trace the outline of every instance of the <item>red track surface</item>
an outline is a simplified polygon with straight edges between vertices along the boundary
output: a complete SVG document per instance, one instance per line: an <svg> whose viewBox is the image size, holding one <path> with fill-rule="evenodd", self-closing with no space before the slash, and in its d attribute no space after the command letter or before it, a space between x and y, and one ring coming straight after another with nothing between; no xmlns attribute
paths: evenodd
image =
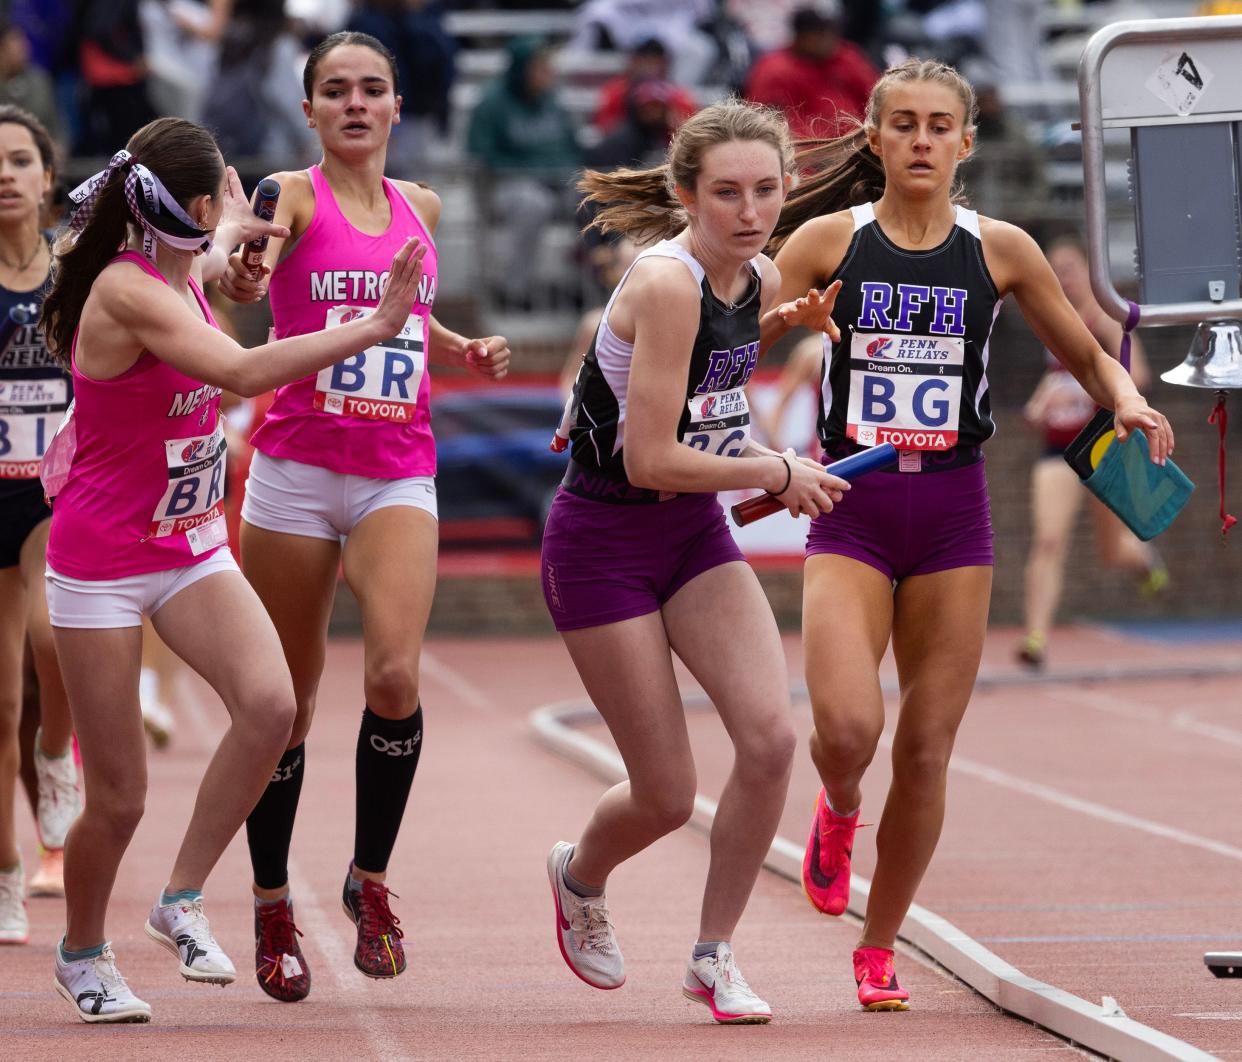
<svg viewBox="0 0 1242 1062"><path fill-rule="evenodd" d="M97 1048L124 1058L545 1058L712 1057L947 1059L1071 1057L1073 1048L1005 1014L911 956L898 961L916 1008L905 1015L858 1012L848 965L857 927L818 915L791 884L764 874L735 942L746 975L777 1011L770 1027L721 1028L678 992L708 852L702 835L683 830L618 870L609 893L630 975L624 990L603 994L583 985L564 967L554 941L543 859L553 840L573 837L601 789L598 782L529 742L526 715L549 701L583 696L561 645L550 640L433 641L423 662L428 744L391 874L410 961L408 974L392 983L370 982L352 969L352 928L339 909L339 891L351 845L353 748L359 705L361 650L356 642L333 645L312 739L292 869L298 913L315 982L310 1001L292 1006L270 1002L247 976L225 990L187 984L142 931L146 910L163 882L207 752L223 724L223 711L195 684L173 749L153 756L148 814L121 870L109 926L122 969L156 1013L150 1027L87 1028L51 992L51 949L64 924L59 901L31 901L32 944L0 951L0 1021L8 1058L56 1058ZM1235 719L1237 677L1123 684L996 686L977 694L961 735L945 836L919 898L1026 972L1091 1000L1112 994L1132 1016L1223 1057L1242 1057L1242 982L1214 980L1200 962L1201 952L1242 946L1237 882L1242 860L1236 801L1242 727ZM1171 648L1080 630L1055 641L1056 666L1239 662L1233 647ZM243 970L252 945L246 850L238 839L207 886L208 907L218 937ZM728 768L728 747L712 714L691 712L702 791L714 797ZM800 756L781 834L800 842L816 784L807 758ZM985 673L1014 676L1003 631L990 641ZM887 765L878 761L867 781L864 815L881 800ZM870 873L873 831L860 833L859 870ZM800 682L799 643L788 640L792 684ZM33 861L33 830L23 821L24 850Z"/></svg>

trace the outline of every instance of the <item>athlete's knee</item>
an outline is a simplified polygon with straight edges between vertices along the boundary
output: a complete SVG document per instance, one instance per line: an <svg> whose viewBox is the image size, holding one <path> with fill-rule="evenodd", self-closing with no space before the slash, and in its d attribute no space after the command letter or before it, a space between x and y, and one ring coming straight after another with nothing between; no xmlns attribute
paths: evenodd
<svg viewBox="0 0 1242 1062"><path fill-rule="evenodd" d="M237 719L245 728L250 740L265 746L285 746L289 740L298 714L298 707L291 688L284 684L273 683L269 685L258 686L248 691L237 707Z"/></svg>
<svg viewBox="0 0 1242 1062"><path fill-rule="evenodd" d="M893 749L893 776L908 789L934 794L944 785L953 744L952 737L939 734L929 734L906 739Z"/></svg>
<svg viewBox="0 0 1242 1062"><path fill-rule="evenodd" d="M671 833L687 823L693 813L697 782L692 772L688 779L683 777L666 779L663 783L649 786L644 789L631 788L632 798L651 827L662 834Z"/></svg>
<svg viewBox="0 0 1242 1062"><path fill-rule="evenodd" d="M1060 560L1067 553L1068 540L1065 535L1053 532L1039 532L1033 537L1031 551L1032 555L1045 559Z"/></svg>
<svg viewBox="0 0 1242 1062"><path fill-rule="evenodd" d="M364 679L364 688L367 704L375 714L385 718L402 719L412 715L418 706L418 676L416 663L397 657L380 658L368 666Z"/></svg>
<svg viewBox="0 0 1242 1062"><path fill-rule="evenodd" d="M737 770L751 776L772 780L782 778L789 772L797 746L797 737L791 722L783 718L776 722L750 728L750 732L734 740Z"/></svg>
<svg viewBox="0 0 1242 1062"><path fill-rule="evenodd" d="M102 783L96 780L85 795L85 808L92 820L92 833L99 831L108 833L116 840L128 840L136 830L144 814L147 785L145 777L131 777L107 779Z"/></svg>
<svg viewBox="0 0 1242 1062"><path fill-rule="evenodd" d="M830 724L818 717L809 741L812 758L816 765L840 771L865 768L874 756L882 731L882 719L875 722L860 718L841 719Z"/></svg>

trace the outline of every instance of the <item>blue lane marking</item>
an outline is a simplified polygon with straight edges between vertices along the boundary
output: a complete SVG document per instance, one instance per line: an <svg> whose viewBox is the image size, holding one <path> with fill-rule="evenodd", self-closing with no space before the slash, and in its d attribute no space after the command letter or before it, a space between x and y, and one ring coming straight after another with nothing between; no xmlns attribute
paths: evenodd
<svg viewBox="0 0 1242 1062"><path fill-rule="evenodd" d="M1151 620L1141 619L1122 621L1113 621L1097 624L1101 629L1110 630L1123 635L1168 644L1189 644L1209 642L1235 642L1242 638L1242 617L1221 617L1208 619Z"/></svg>
<svg viewBox="0 0 1242 1062"><path fill-rule="evenodd" d="M1239 934L1171 934L1167 935L1061 935L1038 936L984 937L975 938L980 942L987 944L1027 943L1110 943L1114 942L1139 943L1178 943L1220 941L1238 942L1240 938Z"/></svg>

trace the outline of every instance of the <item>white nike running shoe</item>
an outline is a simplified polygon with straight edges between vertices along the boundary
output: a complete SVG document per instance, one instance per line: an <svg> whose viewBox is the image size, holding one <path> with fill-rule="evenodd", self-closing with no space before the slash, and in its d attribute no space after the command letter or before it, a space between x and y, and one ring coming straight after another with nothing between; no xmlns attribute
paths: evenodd
<svg viewBox="0 0 1242 1062"><path fill-rule="evenodd" d="M187 980L225 985L233 982L237 976L234 965L215 940L204 912L203 901L199 899L194 901L178 901L167 905L155 904L144 927L147 935L179 957L181 975Z"/></svg>
<svg viewBox="0 0 1242 1062"><path fill-rule="evenodd" d="M24 871L20 861L17 866L9 870L0 870L0 945L22 945L28 942L28 921L26 909Z"/></svg>
<svg viewBox="0 0 1242 1062"><path fill-rule="evenodd" d="M616 989L625 982L624 960L617 944L604 897L580 897L566 886L563 873L573 852L573 845L567 842L559 842L552 848L547 861L548 874L555 901L557 938L562 955L572 971L584 982L599 989Z"/></svg>
<svg viewBox="0 0 1242 1062"><path fill-rule="evenodd" d="M145 1023L151 1020L151 1007L134 994L117 968L114 954L109 943L105 943L101 954L88 958L66 962L62 960L60 946L55 948L55 987L58 993L70 1003L81 1020L90 1023Z"/></svg>
<svg viewBox="0 0 1242 1062"><path fill-rule="evenodd" d="M34 744L34 764L38 787L37 820L41 843L47 849L63 849L68 830L82 810L82 799L78 781L78 774L71 748L59 757L50 757L43 752L41 746L41 731L37 731Z"/></svg>
<svg viewBox="0 0 1242 1062"><path fill-rule="evenodd" d="M715 1021L725 1024L762 1024L771 1021L772 1015L770 1006L754 993L737 967L730 945L722 942L714 954L690 960L683 983L683 992L686 997L708 1006Z"/></svg>

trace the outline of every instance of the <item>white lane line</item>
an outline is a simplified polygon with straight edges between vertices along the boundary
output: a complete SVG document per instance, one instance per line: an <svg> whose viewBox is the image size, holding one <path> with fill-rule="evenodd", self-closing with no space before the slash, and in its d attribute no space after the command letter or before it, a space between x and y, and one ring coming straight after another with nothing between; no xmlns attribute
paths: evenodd
<svg viewBox="0 0 1242 1062"><path fill-rule="evenodd" d="M1171 715L1152 705L1137 703L1130 697L1124 697L1092 689L1066 689L1050 695L1056 699L1072 702L1099 712L1137 721L1166 726L1183 732L1242 747L1242 731L1236 728L1203 722L1187 710L1178 711Z"/></svg>
<svg viewBox="0 0 1242 1062"><path fill-rule="evenodd" d="M321 979L326 972L353 1023L371 1050L365 1057L406 1062L413 1057L401 1049L399 1040L384 1034L391 1015L376 1004L367 980L353 965L354 941L347 932L344 914L331 919L295 859L290 858L288 866L291 891L298 921L314 942L314 946L326 961L326 971L323 964L317 964L312 973L312 993L310 1006L314 1006L317 978ZM214 751L224 733L223 721L212 716L199 701L195 690L182 699L195 734L208 754ZM200 690L218 707L223 718L228 716L211 688L203 683Z"/></svg>
<svg viewBox="0 0 1242 1062"><path fill-rule="evenodd" d="M428 677L440 683L457 699L478 711L498 718L505 715L492 698L458 671L448 665L435 654L428 651L425 644L420 655L420 671Z"/></svg>
<svg viewBox="0 0 1242 1062"><path fill-rule="evenodd" d="M1197 848L1233 860L1242 861L1242 848L1121 811L1071 795L1053 787L1025 779L1003 770L985 765L954 753L950 760L949 769L1000 787L1116 825L1141 832L1190 847ZM881 742L891 748L891 738L886 733Z"/></svg>
<svg viewBox="0 0 1242 1062"><path fill-rule="evenodd" d="M1214 1057L1183 1041L1131 1019L1117 1009L1094 1004L1055 987L1029 977L934 912L914 904L902 926L900 939L914 945L1001 1009L1020 1016L1068 1040L1110 1057L1135 1062L1176 1059L1180 1062L1210 1062ZM537 709L528 719L535 738L547 747L611 783L626 777L624 763L612 748L571 728L595 716L588 703L560 704ZM764 866L793 882L800 882L804 846L778 836L773 842ZM852 876L849 912L862 917L871 881L856 874ZM715 801L697 794L692 824L709 833L716 808ZM704 706L706 698L684 697L687 708Z"/></svg>

